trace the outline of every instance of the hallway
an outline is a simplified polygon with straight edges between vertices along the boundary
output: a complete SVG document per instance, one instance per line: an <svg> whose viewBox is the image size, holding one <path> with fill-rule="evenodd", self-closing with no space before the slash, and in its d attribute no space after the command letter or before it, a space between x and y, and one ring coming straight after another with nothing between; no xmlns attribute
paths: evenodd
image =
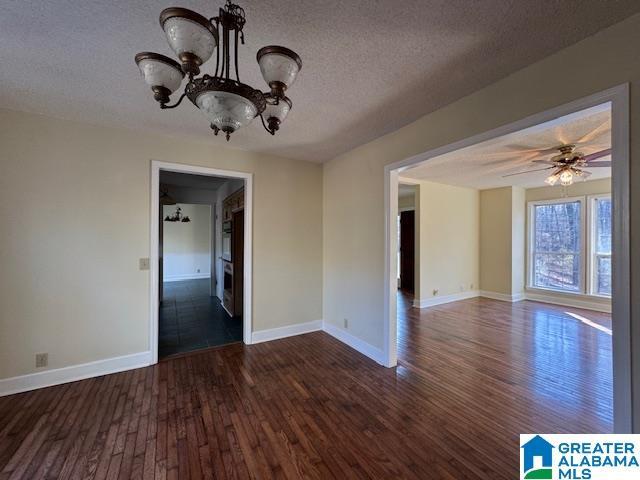
<svg viewBox="0 0 640 480"><path fill-rule="evenodd" d="M209 279L197 279L164 283L164 298L160 308L159 323L159 358L209 347L218 346L242 341L242 318L231 318L223 308L218 298L209 296Z"/></svg>

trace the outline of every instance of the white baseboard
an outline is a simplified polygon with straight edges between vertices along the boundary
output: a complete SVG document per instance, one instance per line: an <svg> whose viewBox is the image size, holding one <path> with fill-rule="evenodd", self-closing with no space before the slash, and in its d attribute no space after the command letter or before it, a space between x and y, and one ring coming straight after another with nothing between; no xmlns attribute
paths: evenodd
<svg viewBox="0 0 640 480"><path fill-rule="evenodd" d="M321 320L264 330L256 331L252 333L252 344L260 343L313 332L323 330L330 335L364 355L383 365L385 361L383 352L379 349L363 341L342 329Z"/></svg>
<svg viewBox="0 0 640 480"><path fill-rule="evenodd" d="M547 294L542 294L531 292L527 292L525 295L527 300L558 305L578 308L597 311L600 312L611 313L612 308L610 303L600 303L583 298L578 297L574 299L570 297L558 296Z"/></svg>
<svg viewBox="0 0 640 480"><path fill-rule="evenodd" d="M386 361L383 351L356 337L344 330L334 325L324 321L323 330L330 335L354 349L364 355L370 358L379 364L384 366Z"/></svg>
<svg viewBox="0 0 640 480"><path fill-rule="evenodd" d="M486 298L507 302L511 302L511 303L520 301L525 300L525 294L522 293L518 294L506 294L497 292L485 291L480 291L479 296Z"/></svg>
<svg viewBox="0 0 640 480"><path fill-rule="evenodd" d="M163 277L163 282L174 282L186 280L211 278L211 273L193 273L195 274L190 274L172 275Z"/></svg>
<svg viewBox="0 0 640 480"><path fill-rule="evenodd" d="M431 298L423 299L414 299L413 303L413 307L420 308L424 308L443 304L477 297L479 296L480 292L476 290L471 290L469 291L461 292L459 293L441 296L435 296Z"/></svg>
<svg viewBox="0 0 640 480"><path fill-rule="evenodd" d="M4 396L36 389L118 372L144 367L151 364L151 351L146 351L133 354L105 359L92 362L39 372L0 380L0 396Z"/></svg>
<svg viewBox="0 0 640 480"><path fill-rule="evenodd" d="M322 330L322 320L317 320L304 323L269 329L252 332L252 344L264 342L317 331Z"/></svg>

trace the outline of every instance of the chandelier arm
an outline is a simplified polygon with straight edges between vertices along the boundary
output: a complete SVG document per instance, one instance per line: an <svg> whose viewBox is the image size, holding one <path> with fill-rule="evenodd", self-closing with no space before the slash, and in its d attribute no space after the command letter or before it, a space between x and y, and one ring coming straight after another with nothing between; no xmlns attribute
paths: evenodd
<svg viewBox="0 0 640 480"><path fill-rule="evenodd" d="M229 49L230 39L229 29L228 26L223 25L224 32L225 36L225 43L224 47L225 55L225 78L228 79L230 78L230 53Z"/></svg>
<svg viewBox="0 0 640 480"><path fill-rule="evenodd" d="M221 62L219 76L220 78L224 78L226 68L226 28L222 16L223 12L221 8L220 14L221 22L220 20L222 34L219 36L221 40L220 40L222 48L218 47Z"/></svg>
<svg viewBox="0 0 640 480"><path fill-rule="evenodd" d="M235 30L234 47L234 58L236 77L237 81L240 82L239 76L238 57L238 42L239 34L237 29Z"/></svg>
<svg viewBox="0 0 640 480"><path fill-rule="evenodd" d="M186 94L186 90L179 98L176 103L172 105L168 105L164 104L164 103L160 105L161 109L171 109L175 108L180 105L181 101L185 98Z"/></svg>
<svg viewBox="0 0 640 480"><path fill-rule="evenodd" d="M218 45L216 49L216 65L215 72L214 76L218 76L219 67L220 59L220 47L218 43ZM219 21L219 17L215 17L210 20L211 22L215 21L216 35L218 42L219 42L220 36Z"/></svg>
<svg viewBox="0 0 640 480"><path fill-rule="evenodd" d="M267 126L266 124L263 116L261 112L259 115L261 119L262 124L265 130L271 134L271 135L275 135L275 131L270 130Z"/></svg>

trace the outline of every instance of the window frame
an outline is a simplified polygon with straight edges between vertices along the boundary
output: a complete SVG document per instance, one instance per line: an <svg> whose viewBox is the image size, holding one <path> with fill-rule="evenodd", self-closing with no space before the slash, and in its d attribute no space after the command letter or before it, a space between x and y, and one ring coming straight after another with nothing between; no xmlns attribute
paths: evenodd
<svg viewBox="0 0 640 480"><path fill-rule="evenodd" d="M597 293L597 269L596 264L598 256L605 256L612 257L612 252L607 255L597 253L596 220L597 208L595 208L596 201L602 199L607 199L612 201L612 197L611 193L605 193L603 194L593 194L587 196L588 209L589 211L588 217L589 223L588 228L589 240L587 245L588 265L587 263L588 273L588 290L587 294L593 296L601 298L611 299L612 295ZM613 251L613 243L612 248Z"/></svg>
<svg viewBox="0 0 640 480"><path fill-rule="evenodd" d="M557 198L545 200L537 200L527 202L527 267L527 289L550 292L569 295L585 295L587 279L587 258L588 248L586 243L587 219L589 217L588 206L584 195L572 197ZM569 203L575 202L580 202L580 257L579 287L577 291L565 290L539 286L535 285L535 220L535 206Z"/></svg>

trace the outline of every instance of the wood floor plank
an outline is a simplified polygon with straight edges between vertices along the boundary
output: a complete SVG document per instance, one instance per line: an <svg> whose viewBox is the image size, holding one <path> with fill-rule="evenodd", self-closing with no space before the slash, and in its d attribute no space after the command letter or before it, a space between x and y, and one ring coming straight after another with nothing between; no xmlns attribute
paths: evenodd
<svg viewBox="0 0 640 480"><path fill-rule="evenodd" d="M230 479L259 478L290 479L346 479L397 478L417 479L515 478L518 467L518 434L533 432L608 432L612 431L611 336L592 326L591 322L610 328L610 315L526 301L513 304L485 299L471 299L421 310L410 307L410 298L399 296L398 368L386 370L323 332L319 332L251 346L236 344L170 359L155 366L0 398L0 480L13 479Z"/></svg>

